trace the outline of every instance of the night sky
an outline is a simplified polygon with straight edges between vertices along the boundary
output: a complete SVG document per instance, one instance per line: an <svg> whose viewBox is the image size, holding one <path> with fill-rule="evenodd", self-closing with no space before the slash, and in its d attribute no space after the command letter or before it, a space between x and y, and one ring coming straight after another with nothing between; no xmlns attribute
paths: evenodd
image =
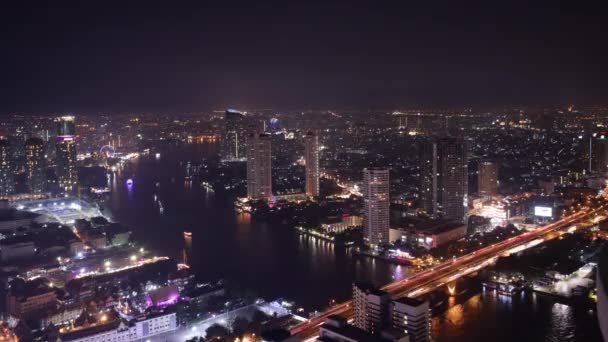
<svg viewBox="0 0 608 342"><path fill-rule="evenodd" d="M0 7L0 112L156 112L199 111L229 107L286 109L369 108L575 104L606 104L608 73L608 20L604 9L579 2L566 6L553 1L532 6L526 2L503 1L501 7L489 0L482 5L457 1L447 1L431 6L424 1L379 2L330 1L265 2L200 1L196 3L166 1L162 3L125 1L128 5L105 1L78 1L24 2L28 7L4 1Z"/></svg>

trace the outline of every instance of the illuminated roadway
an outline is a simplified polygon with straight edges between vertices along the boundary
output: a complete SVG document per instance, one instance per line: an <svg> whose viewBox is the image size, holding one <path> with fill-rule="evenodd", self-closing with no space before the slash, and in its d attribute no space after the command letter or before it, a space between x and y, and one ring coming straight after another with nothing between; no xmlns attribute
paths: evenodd
<svg viewBox="0 0 608 342"><path fill-rule="evenodd" d="M544 241L547 235L579 221L587 219L605 206L592 210L585 208L571 215L532 231L526 232L483 248L462 256L435 266L398 281L388 284L381 288L394 298L407 296L415 297L431 291L449 282L457 279L467 274L472 273L495 262L497 258L503 254L517 251L535 245ZM351 300L331 307L325 311L293 327L290 331L292 335L297 335L303 340L319 335L319 328L330 315L340 315L350 319L353 315Z"/></svg>

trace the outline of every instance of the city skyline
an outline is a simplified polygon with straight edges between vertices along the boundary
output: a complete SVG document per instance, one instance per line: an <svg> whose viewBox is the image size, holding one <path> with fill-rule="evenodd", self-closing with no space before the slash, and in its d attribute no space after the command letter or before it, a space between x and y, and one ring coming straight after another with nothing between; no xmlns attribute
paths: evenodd
<svg viewBox="0 0 608 342"><path fill-rule="evenodd" d="M230 2L169 3L153 1L144 2L5 4L0 7L0 38L6 51L0 59L0 341L292 342L428 342L513 341L608 342L608 96L605 85L608 72L607 22L604 9L594 4L546 2L454 3L344 1L306 2Z"/></svg>
<svg viewBox="0 0 608 342"><path fill-rule="evenodd" d="M316 336L336 340L345 336L411 342L464 336L477 341L469 318L454 329L445 323L465 304L462 315L478 315L482 309L470 303L483 301L488 318L497 314L492 302L505 295L530 312L540 310L529 297L547 294L561 298L582 300L595 309L593 271L604 271L594 260L608 234L606 194L606 135L602 128L608 123L606 112L570 106L550 112L504 111L491 113L469 110L463 112L405 111L380 112L377 116L338 111L282 112L227 109L205 117L194 114L97 116L87 115L13 116L2 122L0 168L0 262L6 265L45 262L48 253L63 266L60 271L31 279L29 267L10 283L8 315L29 319L39 310L49 310L43 321L59 323L62 337L71 338L71 329L98 339L101 334L78 323L78 310L55 305L63 289L74 292L72 280L64 284L57 276L78 274L104 284L114 274L156 263L176 263L179 272L193 272L177 280L148 281L137 285L139 296L127 295L107 313L98 312L98 320L113 337L131 334L113 316L135 310L142 321L163 320L163 329L147 333L185 340L195 335L222 333L244 336L234 324L212 316L200 324L195 321L205 304L177 298L189 298L200 290L224 291L217 278L222 276L262 292L265 298L295 297L304 318L287 325L283 332L304 339ZM289 303L251 301L236 296L234 302L282 310L280 320L289 318ZM584 336L597 336L601 332L595 319L586 324L573 318L568 324L584 331ZM30 287L45 294L38 300L30 296L26 307L15 303ZM546 328L540 332L500 332L506 336L523 333L537 338L559 332ZM506 320L519 319L507 307ZM173 316L168 307L187 310ZM528 257L538 254L545 266ZM527 260L520 265L509 262L515 258ZM325 284L320 290L308 291L316 284ZM120 296L112 287L103 290ZM533 275L521 275L530 267Z"/></svg>

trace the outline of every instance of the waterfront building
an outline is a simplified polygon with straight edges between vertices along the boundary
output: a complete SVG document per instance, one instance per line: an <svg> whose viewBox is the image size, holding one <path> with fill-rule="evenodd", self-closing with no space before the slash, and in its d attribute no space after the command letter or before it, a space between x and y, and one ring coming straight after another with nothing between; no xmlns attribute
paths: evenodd
<svg viewBox="0 0 608 342"><path fill-rule="evenodd" d="M389 170L385 168L366 168L363 172L363 185L364 209L364 231L367 242L372 245L386 244L389 243L390 212L389 185Z"/></svg>
<svg viewBox="0 0 608 342"><path fill-rule="evenodd" d="M247 197L251 199L264 199L268 201L272 201L272 178L271 135L262 133L262 134L255 133L250 135L248 140L247 157Z"/></svg>
<svg viewBox="0 0 608 342"><path fill-rule="evenodd" d="M321 220L321 227L325 232L332 233L341 233L351 228L361 227L363 223L362 217L357 215L343 214L339 216L328 217Z"/></svg>
<svg viewBox="0 0 608 342"><path fill-rule="evenodd" d="M390 317L392 327L401 331L407 332L411 342L425 342L430 340L430 319L429 302L413 298L404 297L392 301L390 305Z"/></svg>
<svg viewBox="0 0 608 342"><path fill-rule="evenodd" d="M354 320L353 325L369 333L374 334L379 333L386 324L388 318L388 307L390 300L390 296L385 292L380 290L371 284L359 283L353 283L353 298Z"/></svg>
<svg viewBox="0 0 608 342"><path fill-rule="evenodd" d="M312 132L308 132L304 138L305 156L305 191L307 196L311 197L315 197L319 196L319 147L318 136Z"/></svg>
<svg viewBox="0 0 608 342"><path fill-rule="evenodd" d="M459 240L465 236L467 231L467 225L456 221L444 221L440 219L431 221L425 224L416 225L413 229L408 230L410 233L410 240L415 241L415 244L421 247L428 249L437 248L450 242Z"/></svg>
<svg viewBox="0 0 608 342"><path fill-rule="evenodd" d="M35 193L43 193L46 189L45 159L44 148L44 143L42 139L35 137L33 137L28 139L25 143L26 167L26 172L27 180L30 192Z"/></svg>
<svg viewBox="0 0 608 342"><path fill-rule="evenodd" d="M320 328L320 341L353 342L410 342L409 336L407 333L394 330L386 330L379 333L381 334L373 334L355 326L348 324L345 318L334 315L328 317L324 324Z"/></svg>

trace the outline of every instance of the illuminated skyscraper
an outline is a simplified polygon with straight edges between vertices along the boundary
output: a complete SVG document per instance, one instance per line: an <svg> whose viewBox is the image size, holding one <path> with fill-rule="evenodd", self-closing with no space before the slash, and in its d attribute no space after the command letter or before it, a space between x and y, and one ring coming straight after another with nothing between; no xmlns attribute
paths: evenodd
<svg viewBox="0 0 608 342"><path fill-rule="evenodd" d="M77 189L78 182L76 142L74 116L63 116L56 119L57 126L56 149L56 172L60 189L66 192L71 192Z"/></svg>
<svg viewBox="0 0 608 342"><path fill-rule="evenodd" d="M468 158L466 142L460 138L447 137L439 139L431 139L423 143L420 150L420 194L422 206L429 215L438 216L441 211L443 217L459 221L463 220L468 200Z"/></svg>
<svg viewBox="0 0 608 342"><path fill-rule="evenodd" d="M14 188L13 167L10 144L8 140L0 138L0 197L4 197L14 192Z"/></svg>
<svg viewBox="0 0 608 342"><path fill-rule="evenodd" d="M466 208L468 204L468 161L467 144L463 139L447 137L440 140L439 148L440 152L441 176L441 201L444 217L460 221L464 219Z"/></svg>
<svg viewBox="0 0 608 342"><path fill-rule="evenodd" d="M319 195L319 147L318 136L312 132L308 132L304 138L305 156L306 167L305 171L306 179L305 190L307 196L315 197Z"/></svg>
<svg viewBox="0 0 608 342"><path fill-rule="evenodd" d="M271 135L267 134L259 134L255 133L250 135L247 144L247 196L251 199L265 199L270 201L272 198L271 141Z"/></svg>
<svg viewBox="0 0 608 342"><path fill-rule="evenodd" d="M364 206L364 226L365 238L369 244L374 245L385 244L389 242L390 211L389 188L389 170L384 168L366 168L363 172L363 184Z"/></svg>
<svg viewBox="0 0 608 342"><path fill-rule="evenodd" d="M589 146L589 171L604 174L608 171L608 132L598 132L600 133L595 133L590 137Z"/></svg>
<svg viewBox="0 0 608 342"><path fill-rule="evenodd" d="M59 186L62 191L71 192L77 189L78 182L77 165L76 140L74 136L58 136L56 142L56 170Z"/></svg>
<svg viewBox="0 0 608 342"><path fill-rule="evenodd" d="M245 160L246 157L247 131L246 115L236 110L228 109L225 113L224 129L221 141L220 152L222 160L227 161L234 161Z"/></svg>
<svg viewBox="0 0 608 342"><path fill-rule="evenodd" d="M497 164L492 162L487 161L483 161L478 163L478 194L481 198L486 199L490 199L497 194L498 190L498 181L497 177L498 171Z"/></svg>
<svg viewBox="0 0 608 342"><path fill-rule="evenodd" d="M437 207L438 203L438 161L439 161L436 141L430 140L422 143L420 147L419 165L420 177L420 198L422 207L428 215L433 216L437 215L438 209Z"/></svg>
<svg viewBox="0 0 608 342"><path fill-rule="evenodd" d="M44 148L44 143L42 139L36 137L32 137L27 140L25 144L26 166L26 171L29 190L33 193L43 193L46 189L45 159Z"/></svg>

